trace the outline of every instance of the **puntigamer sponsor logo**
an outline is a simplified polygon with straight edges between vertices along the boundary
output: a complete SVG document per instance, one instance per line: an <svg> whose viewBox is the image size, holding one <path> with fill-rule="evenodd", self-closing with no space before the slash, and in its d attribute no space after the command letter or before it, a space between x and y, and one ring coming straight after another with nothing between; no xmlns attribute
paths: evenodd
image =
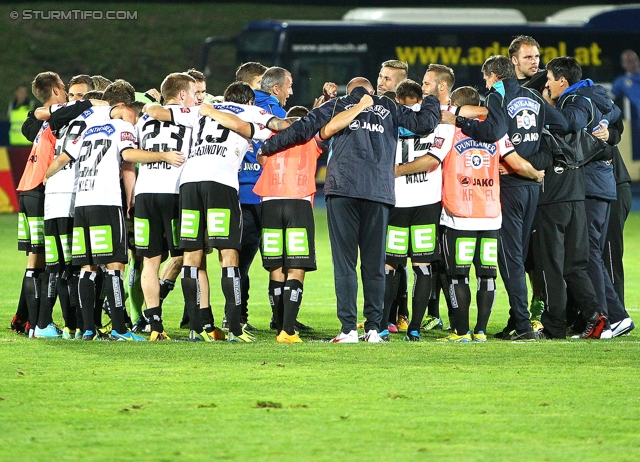
<svg viewBox="0 0 640 462"><path fill-rule="evenodd" d="M525 110L534 112L535 114L539 114L540 107L539 103L529 98L525 97L519 97L514 99L508 104L507 109L509 115L512 119L520 112L525 111Z"/></svg>
<svg viewBox="0 0 640 462"><path fill-rule="evenodd" d="M490 155L494 155L497 149L495 144L489 143L485 143L474 140L470 138L466 138L461 141L455 144L454 148L459 155L466 151L472 149L479 149L483 150L488 151Z"/></svg>
<svg viewBox="0 0 640 462"><path fill-rule="evenodd" d="M85 138L91 135L102 133L105 133L110 136L114 133L115 133L115 129L113 125L109 124L104 125L100 126L95 126L90 128L85 131L84 136Z"/></svg>
<svg viewBox="0 0 640 462"><path fill-rule="evenodd" d="M240 107L231 105L221 104L216 104L212 106L217 110L225 110L233 113L238 114L245 111Z"/></svg>

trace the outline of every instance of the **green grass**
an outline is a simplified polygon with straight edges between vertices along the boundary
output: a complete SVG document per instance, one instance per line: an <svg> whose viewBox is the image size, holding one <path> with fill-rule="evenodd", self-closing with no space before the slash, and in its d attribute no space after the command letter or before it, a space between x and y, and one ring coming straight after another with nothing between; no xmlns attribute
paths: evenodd
<svg viewBox="0 0 640 462"><path fill-rule="evenodd" d="M639 461L638 436L640 432L638 334L609 341L560 341L519 344L491 340L485 344L456 345L435 343L431 333L421 343L405 343L395 334L390 344L334 345L316 340L327 339L339 332L324 209L316 209L318 272L308 274L300 319L316 328L315 334L296 346L276 344L272 333L266 329L270 315L266 294L267 273L256 263L252 269L250 321L261 329L257 344L195 344L176 342L134 344L32 340L13 334L6 328L17 304L25 257L15 250L15 215L0 215L0 325L5 326L0 332L0 460L205 460L429 460L590 460ZM633 262L640 257L640 214L631 214L626 230L627 306L637 321L640 293L635 282L640 275ZM170 295L165 306L167 326L175 327L180 317L182 302L179 288ZM489 332L497 331L506 323L506 297L501 285ZM221 316L222 296L215 282L211 292L215 316ZM184 340L187 332L169 328L172 337ZM214 276L219 269L212 263L209 269Z"/></svg>

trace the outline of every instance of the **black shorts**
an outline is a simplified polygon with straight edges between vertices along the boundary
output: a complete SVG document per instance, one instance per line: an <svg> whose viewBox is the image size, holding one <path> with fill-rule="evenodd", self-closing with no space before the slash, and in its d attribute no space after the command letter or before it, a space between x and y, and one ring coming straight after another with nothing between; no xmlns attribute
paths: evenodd
<svg viewBox="0 0 640 462"><path fill-rule="evenodd" d="M151 258L170 252L172 257L179 256L184 253L178 249L178 222L180 213L179 206L179 195L166 193L145 193L136 195L134 218L134 234L136 255Z"/></svg>
<svg viewBox="0 0 640 462"><path fill-rule="evenodd" d="M113 263L127 263L126 228L122 208L118 206L81 206L75 208L72 248L72 261L75 266L93 265Z"/></svg>
<svg viewBox="0 0 640 462"><path fill-rule="evenodd" d="M68 217L63 218L57 218L45 220L45 260L47 268L52 272L56 272L65 270L70 271L72 263L72 251L71 253L74 218Z"/></svg>
<svg viewBox="0 0 640 462"><path fill-rule="evenodd" d="M497 278L499 230L479 231L456 230L444 226L442 236L443 255L448 276L457 276L468 277L472 262L476 271L476 277Z"/></svg>
<svg viewBox="0 0 640 462"><path fill-rule="evenodd" d="M45 200L44 186L32 190L20 192L19 197L18 230L17 228L18 242L18 250L28 253L39 254L44 254L45 233L44 214L44 198Z"/></svg>
<svg viewBox="0 0 640 462"><path fill-rule="evenodd" d="M209 247L217 249L234 249L239 251L241 247L242 225L242 218L238 194L235 188L215 182L193 182L180 185L180 248L187 250L206 249L205 236L207 237Z"/></svg>
<svg viewBox="0 0 640 462"><path fill-rule="evenodd" d="M269 271L280 267L287 269L302 269L306 271L316 271L315 234L315 229L313 211L310 201L302 199L281 199L262 202L262 240L261 244L263 267Z"/></svg>
<svg viewBox="0 0 640 462"><path fill-rule="evenodd" d="M386 240L386 264L394 267L405 265L408 255L413 263L429 263L440 259L438 230L441 210L441 203L437 203L422 206L403 208L391 208Z"/></svg>

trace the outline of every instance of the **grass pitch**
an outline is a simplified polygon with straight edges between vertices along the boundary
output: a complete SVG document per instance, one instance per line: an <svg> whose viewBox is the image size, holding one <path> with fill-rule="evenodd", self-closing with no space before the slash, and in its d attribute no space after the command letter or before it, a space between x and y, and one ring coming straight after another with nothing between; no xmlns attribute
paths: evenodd
<svg viewBox="0 0 640 462"><path fill-rule="evenodd" d="M316 328L303 344L276 345L274 334L267 329L271 312L266 298L267 274L256 259L251 274L250 322L260 329L257 344L192 344L184 341L150 343L76 342L57 340L28 340L7 329L17 303L26 258L15 250L16 215L0 215L0 354L0 460L147 460L160 461L217 459L222 460L461 460L640 460L639 334L608 341L549 341L521 344L491 340L485 344L439 344L433 341L438 334L426 334L420 343L401 342L401 335L393 335L390 344L334 345L324 342L339 332L324 209L316 209L318 271L307 276L300 319ZM634 213L626 224L627 309L638 323L640 291L637 286L640 271L634 264L640 257L640 215ZM165 316L168 333L175 339L185 340L187 331L176 329L183 308L179 288L166 299ZM507 298L501 283L488 332L498 332L507 320ZM216 281L217 263L211 262L212 302L216 319L222 317L222 296ZM61 321L57 305L53 317Z"/></svg>

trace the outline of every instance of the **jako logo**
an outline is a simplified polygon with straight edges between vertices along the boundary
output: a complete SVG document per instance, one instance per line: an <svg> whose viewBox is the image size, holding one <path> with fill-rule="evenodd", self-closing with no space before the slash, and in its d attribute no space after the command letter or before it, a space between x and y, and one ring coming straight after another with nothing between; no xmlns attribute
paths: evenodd
<svg viewBox="0 0 640 462"><path fill-rule="evenodd" d="M362 127L364 129L371 131L382 133L384 133L384 128L382 125L369 123L370 122L363 122Z"/></svg>
<svg viewBox="0 0 640 462"><path fill-rule="evenodd" d="M349 128L352 130L356 130L360 128L360 121L358 120L354 120L349 124Z"/></svg>

